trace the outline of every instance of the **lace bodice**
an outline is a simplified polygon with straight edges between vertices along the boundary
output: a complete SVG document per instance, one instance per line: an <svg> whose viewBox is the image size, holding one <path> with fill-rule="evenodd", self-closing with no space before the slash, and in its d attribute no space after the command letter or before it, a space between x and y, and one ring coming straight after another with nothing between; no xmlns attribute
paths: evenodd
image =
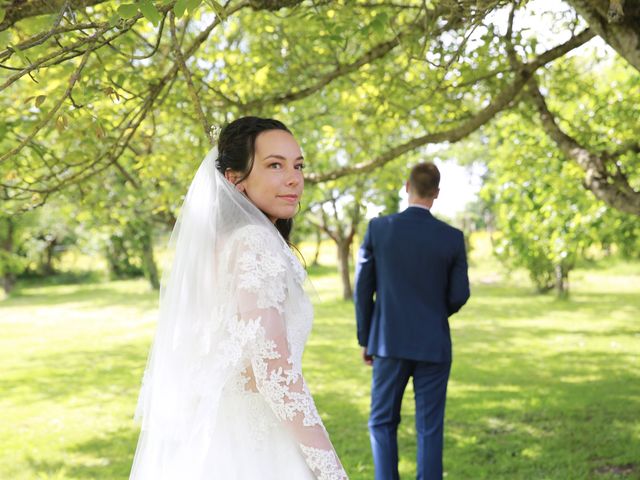
<svg viewBox="0 0 640 480"><path fill-rule="evenodd" d="M254 225L243 227L228 239L221 266L234 274L225 294L237 299L237 311L227 326L229 340L223 347L230 364L235 369L226 388L227 393L253 399L256 430L256 436L271 426L269 418L285 426L297 441L309 468L319 480L342 480L348 478L333 448L303 377L301 365L303 350L312 325L313 313L311 304L302 287L306 274L295 255L276 233L264 227ZM260 403L267 406L274 415L265 415L260 409Z"/></svg>

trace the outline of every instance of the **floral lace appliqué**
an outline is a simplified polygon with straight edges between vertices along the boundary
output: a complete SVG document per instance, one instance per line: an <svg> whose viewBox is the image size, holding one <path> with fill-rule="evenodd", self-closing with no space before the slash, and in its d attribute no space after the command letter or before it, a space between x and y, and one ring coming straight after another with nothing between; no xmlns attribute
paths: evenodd
<svg viewBox="0 0 640 480"><path fill-rule="evenodd" d="M282 306L286 298L286 276L287 266L282 255L274 254L274 249L265 247L278 241L263 228L257 227L247 227L243 233L242 244L238 253L237 266L240 272L238 284L238 288L256 294L258 308L277 308L282 314Z"/></svg>
<svg viewBox="0 0 640 480"><path fill-rule="evenodd" d="M287 429L303 449L301 453L310 469L319 480L344 480L348 478L332 446L302 374L301 361L305 343L312 325L313 309L302 287L306 274L298 259L276 232L262 226L251 225L239 229L228 241L227 255L221 263L221 268L227 268L234 273L234 281L228 284L224 293L237 300L235 312L231 314L225 333L227 344L218 349L229 361L229 387L244 409L255 438L269 438L263 434L278 425Z"/></svg>
<svg viewBox="0 0 640 480"><path fill-rule="evenodd" d="M343 468L339 465L334 451L315 448L304 445L300 445L302 451L306 458L307 464L310 468L317 476L318 480L348 480Z"/></svg>
<svg viewBox="0 0 640 480"><path fill-rule="evenodd" d="M257 384L278 418L282 420L291 420L299 414L303 414L303 426L322 425L321 421L310 393L302 381L302 375L294 366L289 358L286 363L288 368L281 367L269 368L269 361L278 360L281 356L274 341L263 337L263 340L258 343L258 347L252 360L253 369Z"/></svg>

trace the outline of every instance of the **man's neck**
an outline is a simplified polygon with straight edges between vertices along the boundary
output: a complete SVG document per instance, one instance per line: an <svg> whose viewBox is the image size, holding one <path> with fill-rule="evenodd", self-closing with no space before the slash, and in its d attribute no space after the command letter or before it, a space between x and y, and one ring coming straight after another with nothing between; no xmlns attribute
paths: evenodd
<svg viewBox="0 0 640 480"><path fill-rule="evenodd" d="M430 209L434 203L433 199L420 199L410 198L408 202L409 207L410 206L415 206L423 208Z"/></svg>

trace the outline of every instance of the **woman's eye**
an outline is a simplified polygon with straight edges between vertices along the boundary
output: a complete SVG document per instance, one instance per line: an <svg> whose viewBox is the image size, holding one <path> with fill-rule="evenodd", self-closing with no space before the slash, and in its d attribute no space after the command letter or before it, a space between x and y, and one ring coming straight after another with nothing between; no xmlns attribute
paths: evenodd
<svg viewBox="0 0 640 480"><path fill-rule="evenodd" d="M281 168L281 164L276 162L269 164L269 168L277 169Z"/></svg>
<svg viewBox="0 0 640 480"><path fill-rule="evenodd" d="M303 164L297 164L295 168L299 170L303 170L305 167L305 165Z"/></svg>

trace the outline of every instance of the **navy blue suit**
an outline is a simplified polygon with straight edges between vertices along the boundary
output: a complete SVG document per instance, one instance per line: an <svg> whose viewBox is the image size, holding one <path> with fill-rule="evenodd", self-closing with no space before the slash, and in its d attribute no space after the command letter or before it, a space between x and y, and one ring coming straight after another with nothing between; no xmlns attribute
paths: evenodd
<svg viewBox="0 0 640 480"><path fill-rule="evenodd" d="M427 209L412 206L400 213L371 220L361 247L356 269L355 300L358 342L374 357L373 370L371 412L369 426L377 480L398 480L396 434L399 421L401 400L409 378L413 377L416 406L416 427L418 435L418 479L442 479L442 458L444 407L452 354L448 317L458 311L470 296L464 238L462 232L434 218Z"/></svg>

